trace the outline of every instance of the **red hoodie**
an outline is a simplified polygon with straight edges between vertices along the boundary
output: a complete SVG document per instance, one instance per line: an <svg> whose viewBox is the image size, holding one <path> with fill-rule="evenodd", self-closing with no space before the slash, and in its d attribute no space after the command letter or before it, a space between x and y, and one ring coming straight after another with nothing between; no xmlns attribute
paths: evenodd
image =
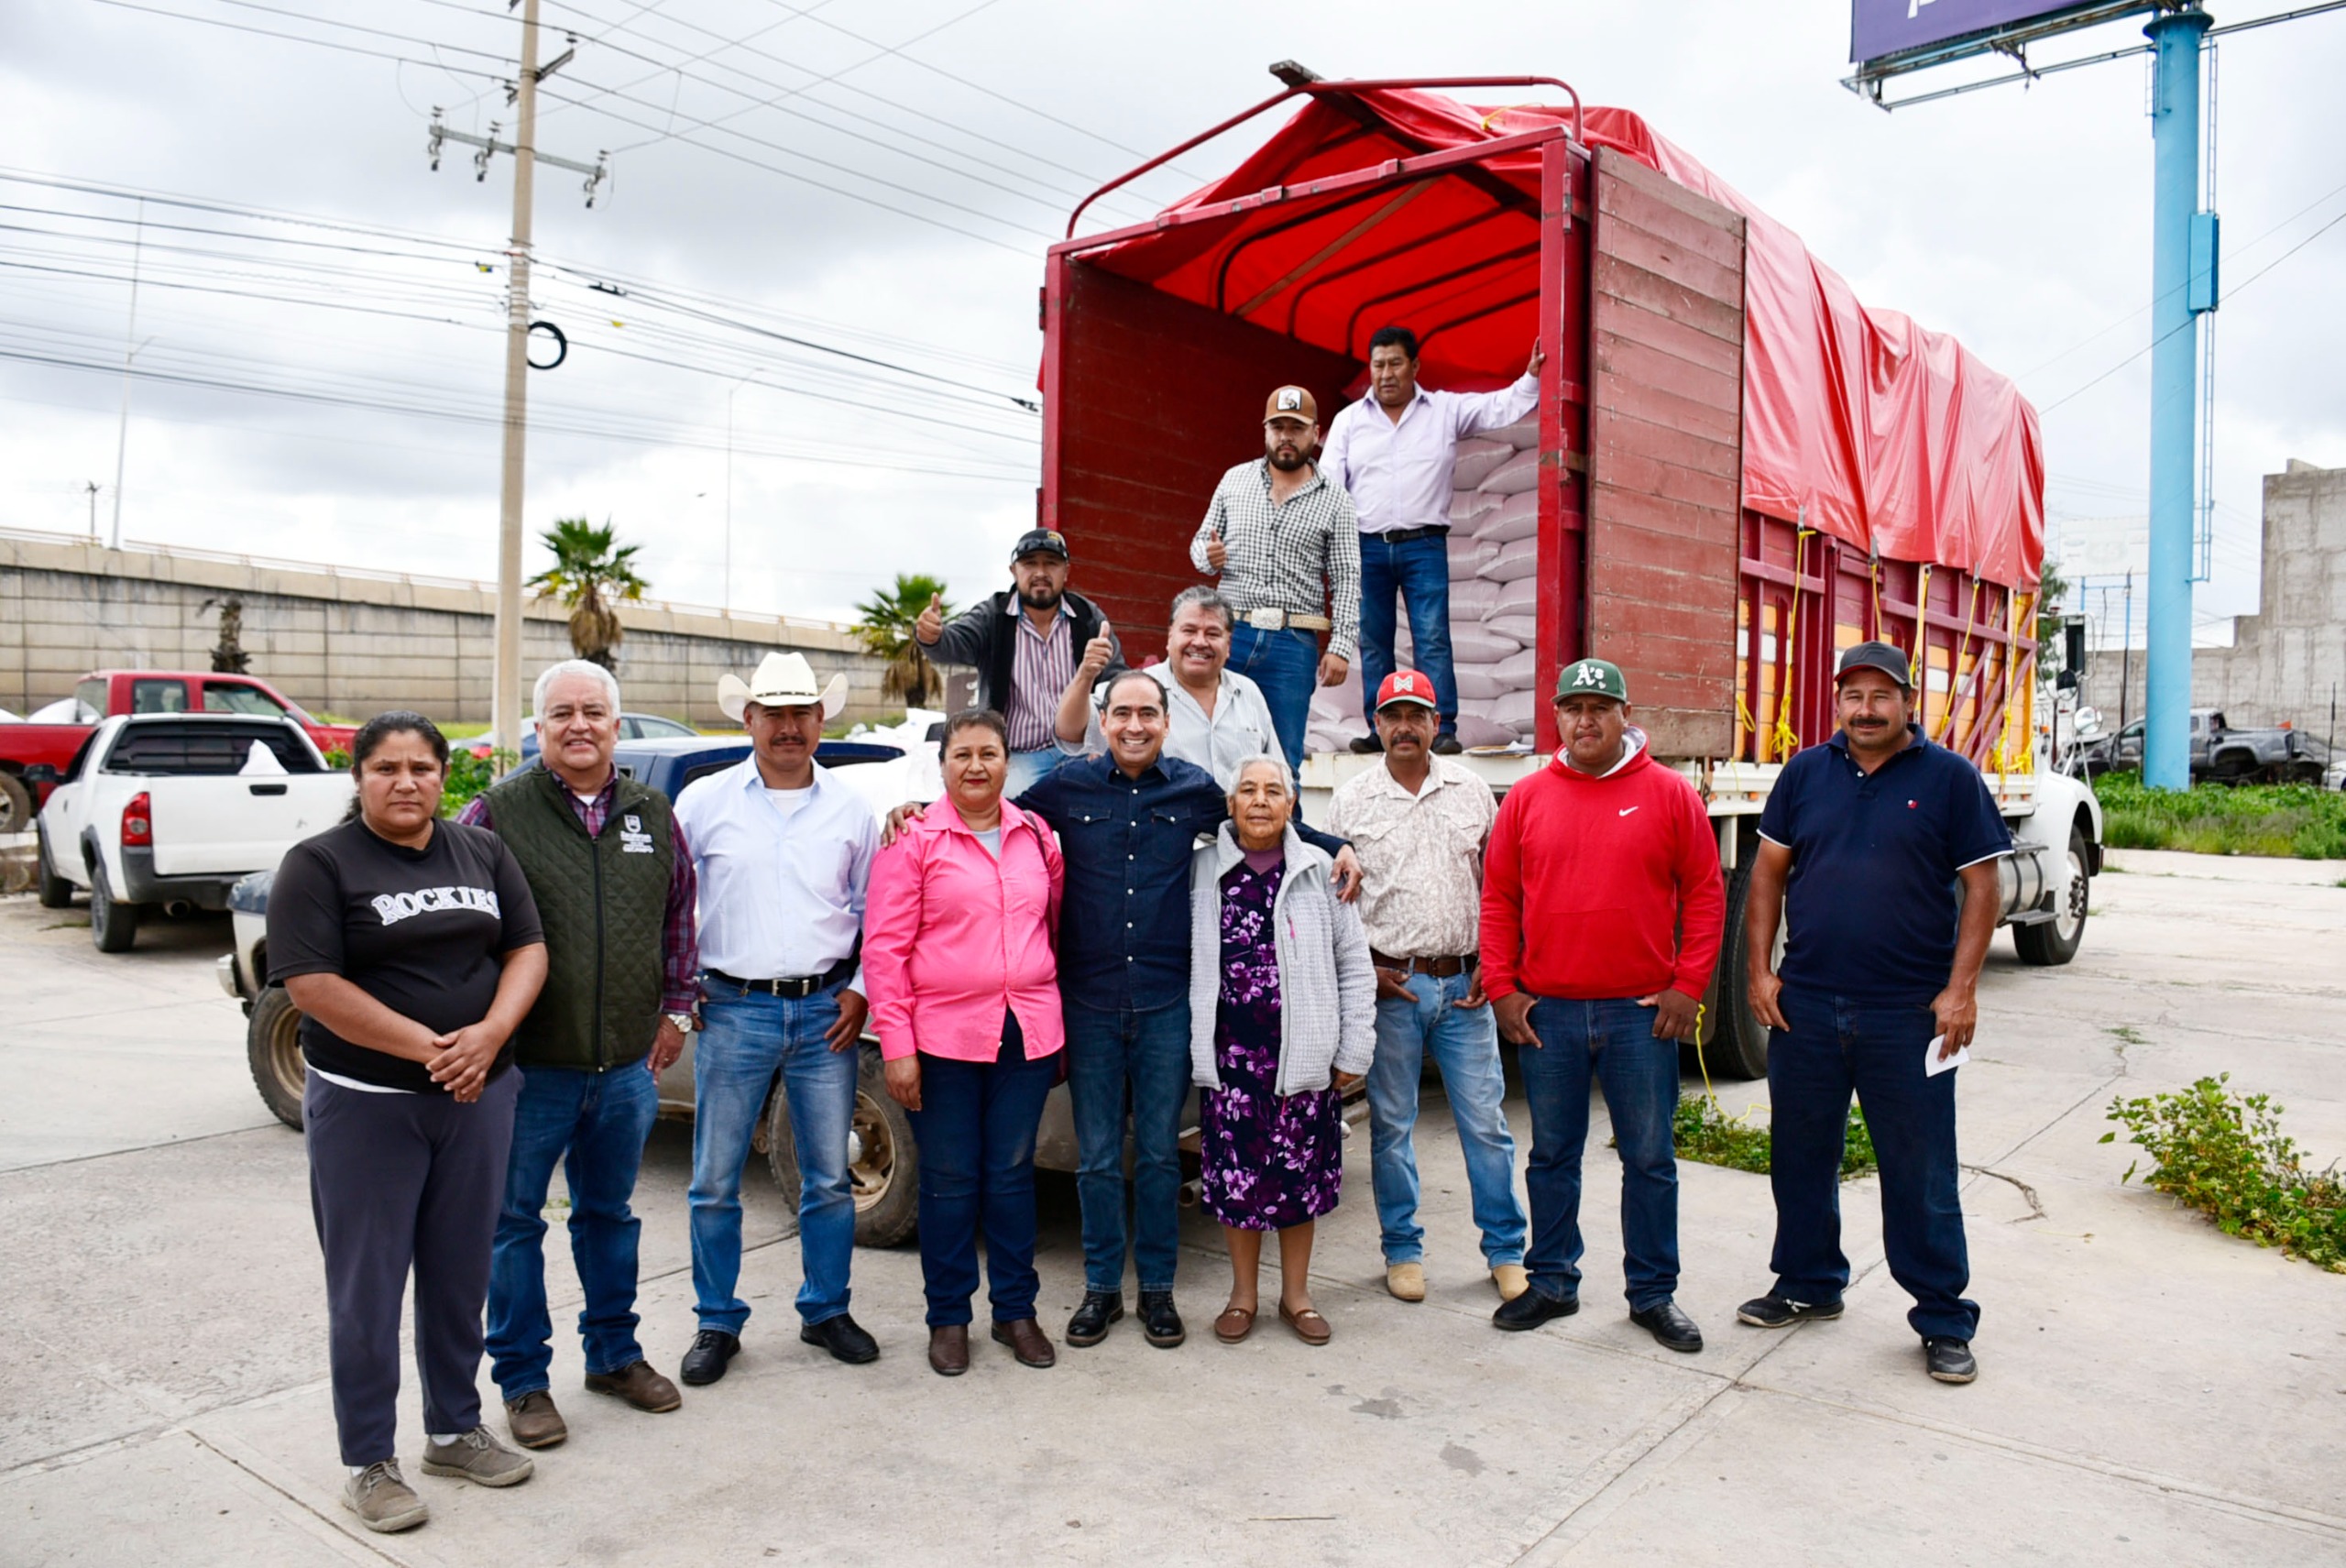
<svg viewBox="0 0 2346 1568"><path fill-rule="evenodd" d="M1639 738L1638 753L1608 776L1594 777L1576 771L1558 754L1546 768L1507 791L1487 847L1479 941L1484 991L1494 1000L1521 990L1541 997L1581 1000L1643 997L1670 987L1699 999L1708 983L1721 941L1725 903L1714 830L1694 787L1680 774L1652 762Z"/></svg>

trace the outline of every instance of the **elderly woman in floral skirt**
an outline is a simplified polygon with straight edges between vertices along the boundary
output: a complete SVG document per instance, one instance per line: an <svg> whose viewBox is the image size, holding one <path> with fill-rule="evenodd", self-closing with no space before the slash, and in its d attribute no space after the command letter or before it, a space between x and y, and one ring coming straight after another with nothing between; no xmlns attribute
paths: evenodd
<svg viewBox="0 0 2346 1568"><path fill-rule="evenodd" d="M1278 1232L1282 1284L1279 1315L1307 1344L1327 1344L1332 1329L1312 1305L1308 1277L1315 1219L1335 1208L1341 1187L1342 1095L1366 1074L1375 1047L1376 980L1366 938L1355 908L1333 896L1326 854L1304 843L1289 826L1295 805L1293 780L1283 759L1266 754L1243 761L1231 779L1230 819L1192 862L1191 1047L1194 1080L1202 1088L1202 1203L1223 1226L1234 1274L1230 1301L1214 1324L1217 1338L1233 1344L1248 1337L1257 1311L1262 1234Z"/></svg>

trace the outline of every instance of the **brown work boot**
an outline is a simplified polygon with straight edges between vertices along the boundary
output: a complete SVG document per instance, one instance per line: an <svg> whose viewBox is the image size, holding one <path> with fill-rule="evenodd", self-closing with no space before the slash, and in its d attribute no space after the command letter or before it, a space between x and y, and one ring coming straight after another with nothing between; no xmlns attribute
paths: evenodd
<svg viewBox="0 0 2346 1568"><path fill-rule="evenodd" d="M584 1381L588 1391L618 1397L637 1409L655 1414L674 1410L681 1406L681 1393L671 1380L655 1371L647 1361L640 1359L618 1372L602 1374L588 1373Z"/></svg>
<svg viewBox="0 0 2346 1568"><path fill-rule="evenodd" d="M992 1336L996 1342L1012 1348L1014 1357L1021 1365L1036 1368L1047 1368L1056 1365L1055 1348L1034 1319L1008 1321L996 1321L992 1325Z"/></svg>
<svg viewBox="0 0 2346 1568"><path fill-rule="evenodd" d="M958 1376L967 1372L970 1363L969 1333L967 1325L954 1324L931 1328L927 1359L933 1370L940 1376Z"/></svg>
<svg viewBox="0 0 2346 1568"><path fill-rule="evenodd" d="M559 1445L567 1438L566 1424L547 1390L535 1390L504 1403L512 1441L521 1448L536 1450Z"/></svg>

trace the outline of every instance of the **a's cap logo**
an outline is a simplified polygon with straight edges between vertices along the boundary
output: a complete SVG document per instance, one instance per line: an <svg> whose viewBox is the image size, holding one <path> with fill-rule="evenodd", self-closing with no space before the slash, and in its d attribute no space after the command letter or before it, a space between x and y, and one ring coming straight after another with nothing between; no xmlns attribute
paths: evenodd
<svg viewBox="0 0 2346 1568"><path fill-rule="evenodd" d="M1588 687L1601 687L1605 683L1604 672L1600 666L1592 662L1584 662L1576 667L1573 681L1574 686Z"/></svg>
<svg viewBox="0 0 2346 1568"><path fill-rule="evenodd" d="M1300 411L1302 394L1299 389L1286 388L1277 392L1276 406L1280 411Z"/></svg>

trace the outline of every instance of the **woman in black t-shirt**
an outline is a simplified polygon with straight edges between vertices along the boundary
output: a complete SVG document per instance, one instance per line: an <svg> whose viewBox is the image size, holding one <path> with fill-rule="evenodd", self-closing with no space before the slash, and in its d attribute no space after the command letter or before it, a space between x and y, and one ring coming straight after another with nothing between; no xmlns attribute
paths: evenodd
<svg viewBox="0 0 2346 1568"><path fill-rule="evenodd" d="M437 818L449 748L435 726L417 713L388 712L367 722L352 743L357 794L349 820L290 850L270 889L269 968L304 1015L301 1034L308 1066L303 1113L315 1222L325 1259L334 1402L346 1480L344 1499L370 1530L400 1530L423 1523L427 1509L400 1475L394 1447L401 1298L411 1266L415 1281L415 1337L427 1436L422 1470L500 1487L528 1479L533 1462L499 1442L481 1422L477 1384L493 1234L504 1185L518 1090L508 1038L531 1009L548 970L539 917L522 872L495 834Z"/></svg>

